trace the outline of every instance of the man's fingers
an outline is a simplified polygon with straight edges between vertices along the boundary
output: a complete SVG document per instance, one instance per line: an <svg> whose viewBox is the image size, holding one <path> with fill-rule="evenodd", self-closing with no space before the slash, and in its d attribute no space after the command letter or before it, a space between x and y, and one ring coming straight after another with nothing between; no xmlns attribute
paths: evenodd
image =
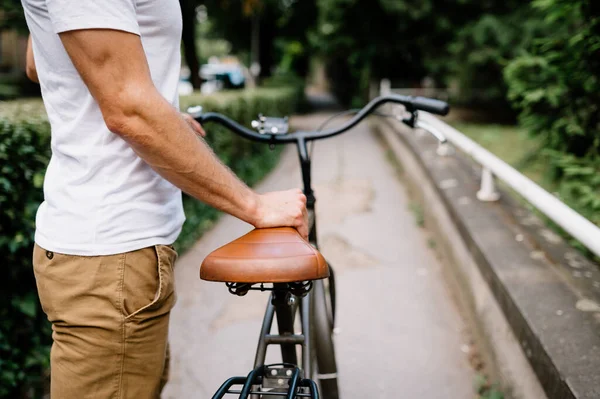
<svg viewBox="0 0 600 399"><path fill-rule="evenodd" d="M306 224L303 224L297 228L298 231L301 236L306 240L308 240L308 229Z"/></svg>
<svg viewBox="0 0 600 399"><path fill-rule="evenodd" d="M306 198L302 191L298 189L276 192L264 194L258 197L262 200L259 203L260 208L258 212L260 216L255 225L258 228L287 226L296 228L299 233L304 239L308 238L309 231L308 220L308 212L306 208Z"/></svg>
<svg viewBox="0 0 600 399"><path fill-rule="evenodd" d="M300 218L298 229L299 232L304 239L308 239L308 212L306 206L306 197L299 188L294 191L297 193L300 204L301 213Z"/></svg>
<svg viewBox="0 0 600 399"><path fill-rule="evenodd" d="M206 133L200 123L195 120L191 115L184 113L182 115L184 119L194 131L194 132L202 137L206 137Z"/></svg>
<svg viewBox="0 0 600 399"><path fill-rule="evenodd" d="M195 131L203 137L206 137L206 133L201 124L194 119L193 118L191 122Z"/></svg>
<svg viewBox="0 0 600 399"><path fill-rule="evenodd" d="M305 206L303 204L302 209L302 218L300 226L298 230L301 235L303 238L308 239L308 212Z"/></svg>

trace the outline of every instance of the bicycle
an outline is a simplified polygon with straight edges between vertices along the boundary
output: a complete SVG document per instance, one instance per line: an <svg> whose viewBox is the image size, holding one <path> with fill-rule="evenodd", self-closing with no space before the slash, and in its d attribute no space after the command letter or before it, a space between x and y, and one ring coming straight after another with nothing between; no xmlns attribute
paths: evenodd
<svg viewBox="0 0 600 399"><path fill-rule="evenodd" d="M224 282L232 294L243 296L252 290L271 291L260 334L253 369L247 376L228 378L214 394L213 399L219 399L231 393L242 399L252 398L283 397L290 399L302 397L313 398L339 399L336 357L332 338L336 312L335 273L318 251L315 205L316 199L311 184L311 154L306 143L335 136L351 129L382 104L390 102L403 105L410 115L406 117L396 117L412 128L421 127L430 131L443 143L445 138L418 121L418 110L444 115L450 110L447 103L430 98L395 95L377 97L360 110L344 111L327 120L317 131L288 133L289 127L287 118L260 117L252 123L255 132L218 113L203 113L200 107L191 107L188 111L199 123L216 122L242 137L271 145L296 143L300 163L309 219L309 246L293 228L256 229L214 251L205 258L200 270L200 278L209 281ZM264 365L268 345L280 345L282 363ZM337 129L323 130L324 126L336 117L352 112L356 114L351 120ZM270 334L275 316L277 320L278 334ZM296 322L301 328L297 334L294 329ZM300 357L296 347L300 345Z"/></svg>

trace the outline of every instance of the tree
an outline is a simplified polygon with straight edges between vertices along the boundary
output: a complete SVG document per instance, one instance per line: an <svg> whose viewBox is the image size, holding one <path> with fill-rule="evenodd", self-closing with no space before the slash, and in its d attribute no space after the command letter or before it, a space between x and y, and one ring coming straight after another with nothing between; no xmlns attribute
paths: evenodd
<svg viewBox="0 0 600 399"><path fill-rule="evenodd" d="M27 32L27 27L24 15L22 6L20 0L0 0L0 31L4 29L17 29L22 32Z"/></svg>
<svg viewBox="0 0 600 399"><path fill-rule="evenodd" d="M277 33L276 48L279 53L275 55L280 59L280 67L282 67L284 72L290 72L302 77L306 77L309 71L310 59L313 52L309 44L309 36L317 22L318 14L317 4L315 0L297 0L292 2L288 7L282 7L280 16L277 23L278 29Z"/></svg>
<svg viewBox="0 0 600 399"><path fill-rule="evenodd" d="M190 70L190 81L194 89L200 89L201 83L202 83L198 73L200 67L198 57L196 45L196 7L201 3L196 0L180 0L182 15L182 40L185 60L187 65Z"/></svg>
<svg viewBox="0 0 600 399"><path fill-rule="evenodd" d="M589 155L600 156L600 8L595 0L537 0L533 3L536 11L541 14L550 34L540 35L521 56L517 57L507 66L504 75L509 87L509 98L520 112L520 121L535 134L542 136L547 148L581 157Z"/></svg>
<svg viewBox="0 0 600 399"><path fill-rule="evenodd" d="M253 42L259 53L254 55L261 66L261 76L269 75L273 61L271 55L273 47L274 33L274 12L275 0L264 1L258 0L245 0L240 3L221 0L207 0L206 4L213 27L213 35L223 37L232 44L232 50L237 53L245 53L250 54L253 50ZM250 64L255 59L246 61Z"/></svg>
<svg viewBox="0 0 600 399"><path fill-rule="evenodd" d="M206 0L205 2L213 28L213 35L225 38L232 44L232 50L237 53L251 53L251 35L254 23L258 23L258 37L259 41L258 60L261 66L261 77L269 77L286 52L285 46L290 43L296 43L306 44L308 32L315 22L317 12L315 0L245 0L241 3L222 0ZM309 49L305 44L299 53L295 54L297 60L291 63L299 75L305 75L308 70Z"/></svg>
<svg viewBox="0 0 600 399"><path fill-rule="evenodd" d="M442 59L450 68L447 75L460 89L461 101L471 105L475 104L479 107L486 106L493 108L495 113L510 109L507 97L507 87L503 77L503 70L510 61L521 54L532 45L533 41L545 31L545 25L539 13L533 12L529 2L521 2L492 1L482 4L481 8L475 13L476 17L469 21L458 31L448 49L448 54Z"/></svg>
<svg viewBox="0 0 600 399"><path fill-rule="evenodd" d="M353 97L360 103L364 102L370 81L386 77L395 79L405 85L411 85L428 75L426 64L427 55L439 34L434 0L426 0L419 2L411 2L404 0L318 0L319 21L318 26L311 36L313 45L326 57L328 74L334 91L342 102L349 103ZM460 3L456 0L450 3Z"/></svg>
<svg viewBox="0 0 600 399"><path fill-rule="evenodd" d="M533 134L542 138L544 151L550 162L550 176L557 185L557 190L562 199L593 222L600 225L600 6L596 0L537 0L533 2L534 8L543 18L549 34L540 36L532 43L527 52L513 60L505 69L504 74L509 90L509 98L520 114L520 122Z"/></svg>

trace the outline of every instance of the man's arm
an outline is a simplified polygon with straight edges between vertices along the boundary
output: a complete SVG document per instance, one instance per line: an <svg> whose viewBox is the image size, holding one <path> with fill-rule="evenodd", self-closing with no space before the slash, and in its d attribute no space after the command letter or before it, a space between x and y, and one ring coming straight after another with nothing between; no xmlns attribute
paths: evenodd
<svg viewBox="0 0 600 399"><path fill-rule="evenodd" d="M33 54L32 38L29 34L26 51L26 74L29 79L35 83L39 83L39 79L37 71ZM182 113L182 116L195 133L203 137L207 136L202 126L190 115L186 113Z"/></svg>
<svg viewBox="0 0 600 399"><path fill-rule="evenodd" d="M33 55L32 41L31 34L28 39L27 47L26 52L26 74L29 79L36 83L39 83L36 67Z"/></svg>
<svg viewBox="0 0 600 399"><path fill-rule="evenodd" d="M179 113L158 92L152 81L140 38L136 35L122 31L93 29L69 31L59 35L72 61L91 93L98 103L107 126L112 132L119 135L155 170L165 178L189 194L208 204L239 218L257 227L293 226L305 237L308 235L305 204L306 199L299 189L258 195L241 182L227 167L222 164L203 140L199 139Z"/></svg>

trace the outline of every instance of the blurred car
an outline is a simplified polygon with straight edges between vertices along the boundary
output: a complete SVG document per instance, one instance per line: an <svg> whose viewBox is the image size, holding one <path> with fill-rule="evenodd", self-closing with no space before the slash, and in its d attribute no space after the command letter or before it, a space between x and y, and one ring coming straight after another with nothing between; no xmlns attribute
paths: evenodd
<svg viewBox="0 0 600 399"><path fill-rule="evenodd" d="M180 75L178 85L178 93L180 96L185 95L190 95L193 91L193 86L189 80L190 76L190 71L188 67L184 66L183 65L180 71Z"/></svg>
<svg viewBox="0 0 600 399"><path fill-rule="evenodd" d="M229 57L221 59L215 57L211 57L208 63L201 66L199 72L200 76L207 86L206 90L211 91L223 89L233 89L244 88L246 83L246 68L234 57Z"/></svg>
<svg viewBox="0 0 600 399"><path fill-rule="evenodd" d="M193 90L193 87L191 83L190 83L188 79L181 77L180 77L178 85L178 92L179 96L192 94Z"/></svg>

